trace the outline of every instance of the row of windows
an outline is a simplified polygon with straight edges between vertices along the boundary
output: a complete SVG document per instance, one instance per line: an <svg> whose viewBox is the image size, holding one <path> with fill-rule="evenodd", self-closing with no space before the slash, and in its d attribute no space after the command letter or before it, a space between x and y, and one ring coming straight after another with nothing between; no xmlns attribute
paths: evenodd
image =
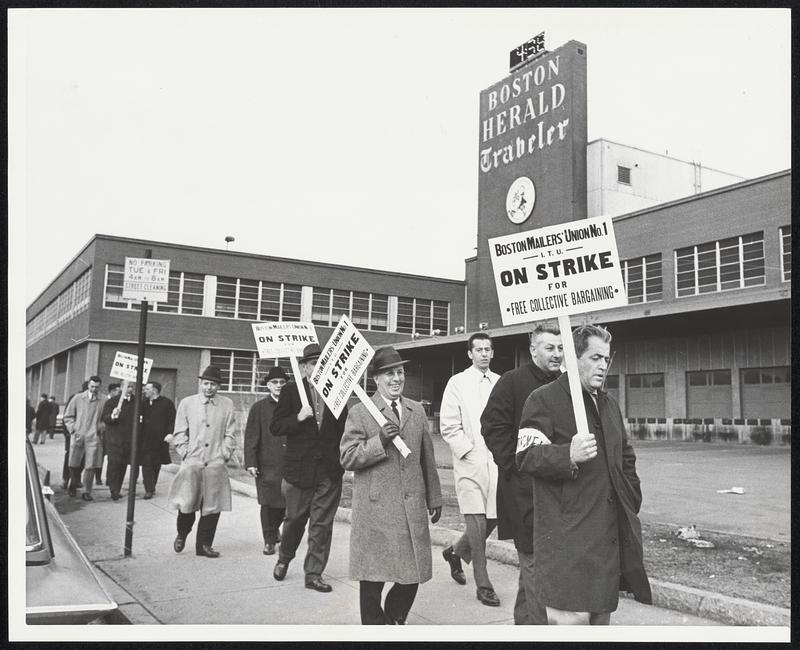
<svg viewBox="0 0 800 650"><path fill-rule="evenodd" d="M258 321L299 321L301 317L301 307L302 287L298 285L220 276L217 280L217 287L214 314L218 317L233 318Z"/></svg>
<svg viewBox="0 0 800 650"><path fill-rule="evenodd" d="M358 328L376 331L388 331L388 307L389 299L388 295L313 287L312 322L318 325L333 326L338 322L341 315L345 313Z"/></svg>
<svg viewBox="0 0 800 650"><path fill-rule="evenodd" d="M449 327L449 303L445 301L427 300L405 297L398 297L397 310L397 331L405 333L415 333L427 335L447 335Z"/></svg>
<svg viewBox="0 0 800 650"><path fill-rule="evenodd" d="M219 276L216 280L216 292L214 296L213 313L216 317L260 321L301 321L303 289L301 285ZM312 291L311 320L315 325L334 326L345 313L359 329L388 332L390 296L384 294L315 287ZM397 300L397 332L428 334L447 334L449 327L449 302L400 296ZM200 315L204 314L205 275L175 271L170 271L169 302L149 304L150 311ZM124 268L120 265L106 265L104 308L133 309L136 304L122 300Z"/></svg>
<svg viewBox="0 0 800 650"><path fill-rule="evenodd" d="M675 250L675 285L677 297L682 297L765 285L765 262L764 231L696 245ZM647 256L623 260L621 266L629 303L657 302L663 298L662 255L658 253ZM787 226L780 228L781 261L782 281L791 281L791 229Z"/></svg>
<svg viewBox="0 0 800 650"><path fill-rule="evenodd" d="M758 232L675 250L676 282L676 295L680 297L763 285L765 281L764 239L762 232Z"/></svg>
<svg viewBox="0 0 800 650"><path fill-rule="evenodd" d="M222 377L221 391L236 392L267 393L266 386L261 385L261 380L265 377L272 366L281 366L286 372L288 377L292 379L292 371L290 358L261 359L256 352L229 350L211 350L210 362L221 369ZM361 380L362 385L370 392L375 390L375 384L370 380L366 380L366 372Z"/></svg>
<svg viewBox="0 0 800 650"><path fill-rule="evenodd" d="M54 329L88 308L90 300L91 278L91 269L88 269L65 289L36 316L27 324L26 331L27 346L40 339Z"/></svg>
<svg viewBox="0 0 800 650"><path fill-rule="evenodd" d="M747 385L791 383L791 372L788 366L747 369L741 370L742 383ZM687 383L691 386L731 386L731 370L712 370L710 371L686 371ZM664 388L664 373L646 373L644 374L627 374L626 379L628 388ZM619 390L619 375L609 375L606 379L606 389Z"/></svg>
<svg viewBox="0 0 800 650"><path fill-rule="evenodd" d="M169 313L201 315L203 310L205 275L171 270L169 275L168 298L167 302L148 303L148 310L160 313ZM108 264L106 268L104 307L120 309L138 309L138 303L123 300L124 266Z"/></svg>

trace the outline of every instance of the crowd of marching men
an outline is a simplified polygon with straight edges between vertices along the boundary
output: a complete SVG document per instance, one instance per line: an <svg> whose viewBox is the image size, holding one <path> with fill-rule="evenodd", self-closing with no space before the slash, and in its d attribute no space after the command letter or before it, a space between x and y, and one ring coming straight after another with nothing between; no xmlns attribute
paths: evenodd
<svg viewBox="0 0 800 650"><path fill-rule="evenodd" d="M515 624L609 624L621 591L630 591L640 602L651 603L650 587L643 565L639 509L642 497L633 454L617 403L603 389L610 358L611 335L605 328L587 324L572 331L580 389L587 426L577 427L568 373L563 372L562 333L550 320L535 324L530 335L530 361L500 376L492 371L493 344L485 331L469 336L465 352L470 366L449 379L440 408L440 434L452 452L456 495L466 531L441 554L453 580L463 586L467 581L462 561L472 565L476 599L488 606L501 606L487 569L486 540L496 528L498 538L513 540L519 559L518 591L513 607ZM244 437L244 463L257 488L265 556L277 555L272 577L284 581L304 534L308 540L302 568L306 587L325 594L333 589L324 577L345 470L353 473L350 577L358 582L362 624L405 624L420 584L432 579L432 551L429 524L439 521L443 503L428 419L422 404L403 396L406 362L392 346L376 349L368 370L378 389L335 416L310 379L323 350L311 342L298 359L293 380L277 365L262 378L268 394L249 408ZM169 489L168 502L178 510L173 550L180 554L196 521L195 554L209 559L220 555L213 545L220 512L231 510L231 488L226 465L237 445L234 402L219 392L223 382L220 368L210 365L199 376L199 392L172 404L156 381L144 385L137 456L147 499L154 496L161 465L170 462L170 442L182 461ZM106 485L117 500L130 459L134 411L134 383L111 387L105 403L99 398L100 378L94 376L68 402L63 417L65 432L64 489L88 502L107 456ZM27 423L35 419L39 443L41 403Z"/></svg>

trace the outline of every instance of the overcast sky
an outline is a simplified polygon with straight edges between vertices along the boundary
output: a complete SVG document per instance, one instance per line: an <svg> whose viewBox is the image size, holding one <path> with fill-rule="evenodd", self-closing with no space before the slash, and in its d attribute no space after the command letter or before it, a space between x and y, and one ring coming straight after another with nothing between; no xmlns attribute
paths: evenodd
<svg viewBox="0 0 800 650"><path fill-rule="evenodd" d="M573 39L587 44L589 141L602 137L752 178L790 167L790 16L788 10L594 10L590 9L418 10L80 10L14 10L9 16L11 234L26 245L11 254L25 269L25 304L35 298L95 232L224 249L226 234L235 237L234 250L463 279L463 259L474 254L476 243L479 92L508 74L508 51L544 29L549 50Z"/></svg>

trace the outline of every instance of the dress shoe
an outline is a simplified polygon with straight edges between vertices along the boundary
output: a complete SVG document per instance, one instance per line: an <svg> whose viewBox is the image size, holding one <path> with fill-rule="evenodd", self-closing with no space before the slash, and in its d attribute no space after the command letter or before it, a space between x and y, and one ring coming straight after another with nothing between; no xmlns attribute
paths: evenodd
<svg viewBox="0 0 800 650"><path fill-rule="evenodd" d="M143 499L148 500L153 498L154 494L154 492L146 492L143 498Z"/></svg>
<svg viewBox="0 0 800 650"><path fill-rule="evenodd" d="M90 493L83 493L81 496L82 500L87 501L92 501L94 500Z"/></svg>
<svg viewBox="0 0 800 650"><path fill-rule="evenodd" d="M220 556L220 553L212 548L210 545L202 545L196 549L196 555L211 558L216 558Z"/></svg>
<svg viewBox="0 0 800 650"><path fill-rule="evenodd" d="M112 492L111 495L112 500L116 501L117 500L121 499L121 494L117 492Z"/></svg>
<svg viewBox="0 0 800 650"><path fill-rule="evenodd" d="M482 587L477 589L477 599L484 604L488 606L495 606L495 607L500 605L500 601L493 589L484 587Z"/></svg>
<svg viewBox="0 0 800 650"><path fill-rule="evenodd" d="M185 545L186 537L181 535L177 535L174 541L173 547L176 553L180 553L184 549Z"/></svg>
<svg viewBox="0 0 800 650"><path fill-rule="evenodd" d="M461 559L454 553L452 545L443 550L442 554L445 561L449 564L451 576L459 585L466 585L466 578L461 563Z"/></svg>
<svg viewBox="0 0 800 650"><path fill-rule="evenodd" d="M275 544L273 543L266 543L263 550L263 554L266 555L274 555L275 553Z"/></svg>
<svg viewBox="0 0 800 650"><path fill-rule="evenodd" d="M276 580L281 581L285 578L288 568L288 563L279 560L274 567L273 576Z"/></svg>
<svg viewBox="0 0 800 650"><path fill-rule="evenodd" d="M70 497L75 497L77 493L77 491L76 487L72 486L68 488L68 493Z"/></svg>
<svg viewBox="0 0 800 650"><path fill-rule="evenodd" d="M332 586L324 581L320 576L316 576L305 581L305 587L309 589L313 589L323 593L327 593L332 591Z"/></svg>

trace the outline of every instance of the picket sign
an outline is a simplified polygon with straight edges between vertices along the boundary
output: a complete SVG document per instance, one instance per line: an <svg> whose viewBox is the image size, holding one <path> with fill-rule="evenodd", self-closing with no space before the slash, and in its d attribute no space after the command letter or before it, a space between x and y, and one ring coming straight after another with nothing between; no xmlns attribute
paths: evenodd
<svg viewBox="0 0 800 650"><path fill-rule="evenodd" d="M504 326L557 317L560 330L574 414L578 433L589 433L570 321L570 314L579 314L628 305L611 217L594 217L488 239L501 317Z"/></svg>
<svg viewBox="0 0 800 650"><path fill-rule="evenodd" d="M583 392L579 377L577 363L577 357L571 332L570 315L558 315L559 328L562 334L561 338L565 359L573 409L576 421L577 433L589 433L588 425L583 398Z"/></svg>
<svg viewBox="0 0 800 650"><path fill-rule="evenodd" d="M295 322L271 322L267 323L251 323L258 352L260 358L270 358L289 357L294 378L303 409L309 407L308 397L303 389L303 378L299 369L298 357L302 355L304 347L312 343L318 343L313 323Z"/></svg>
<svg viewBox="0 0 800 650"><path fill-rule="evenodd" d="M374 355L374 351L363 335L350 320L347 315L343 314L325 345L321 349L321 354L311 374L310 381L334 416L338 418L342 412L350 396L354 393L381 427L388 421L358 383ZM400 436L395 436L392 440L399 452L406 458L411 452Z"/></svg>

